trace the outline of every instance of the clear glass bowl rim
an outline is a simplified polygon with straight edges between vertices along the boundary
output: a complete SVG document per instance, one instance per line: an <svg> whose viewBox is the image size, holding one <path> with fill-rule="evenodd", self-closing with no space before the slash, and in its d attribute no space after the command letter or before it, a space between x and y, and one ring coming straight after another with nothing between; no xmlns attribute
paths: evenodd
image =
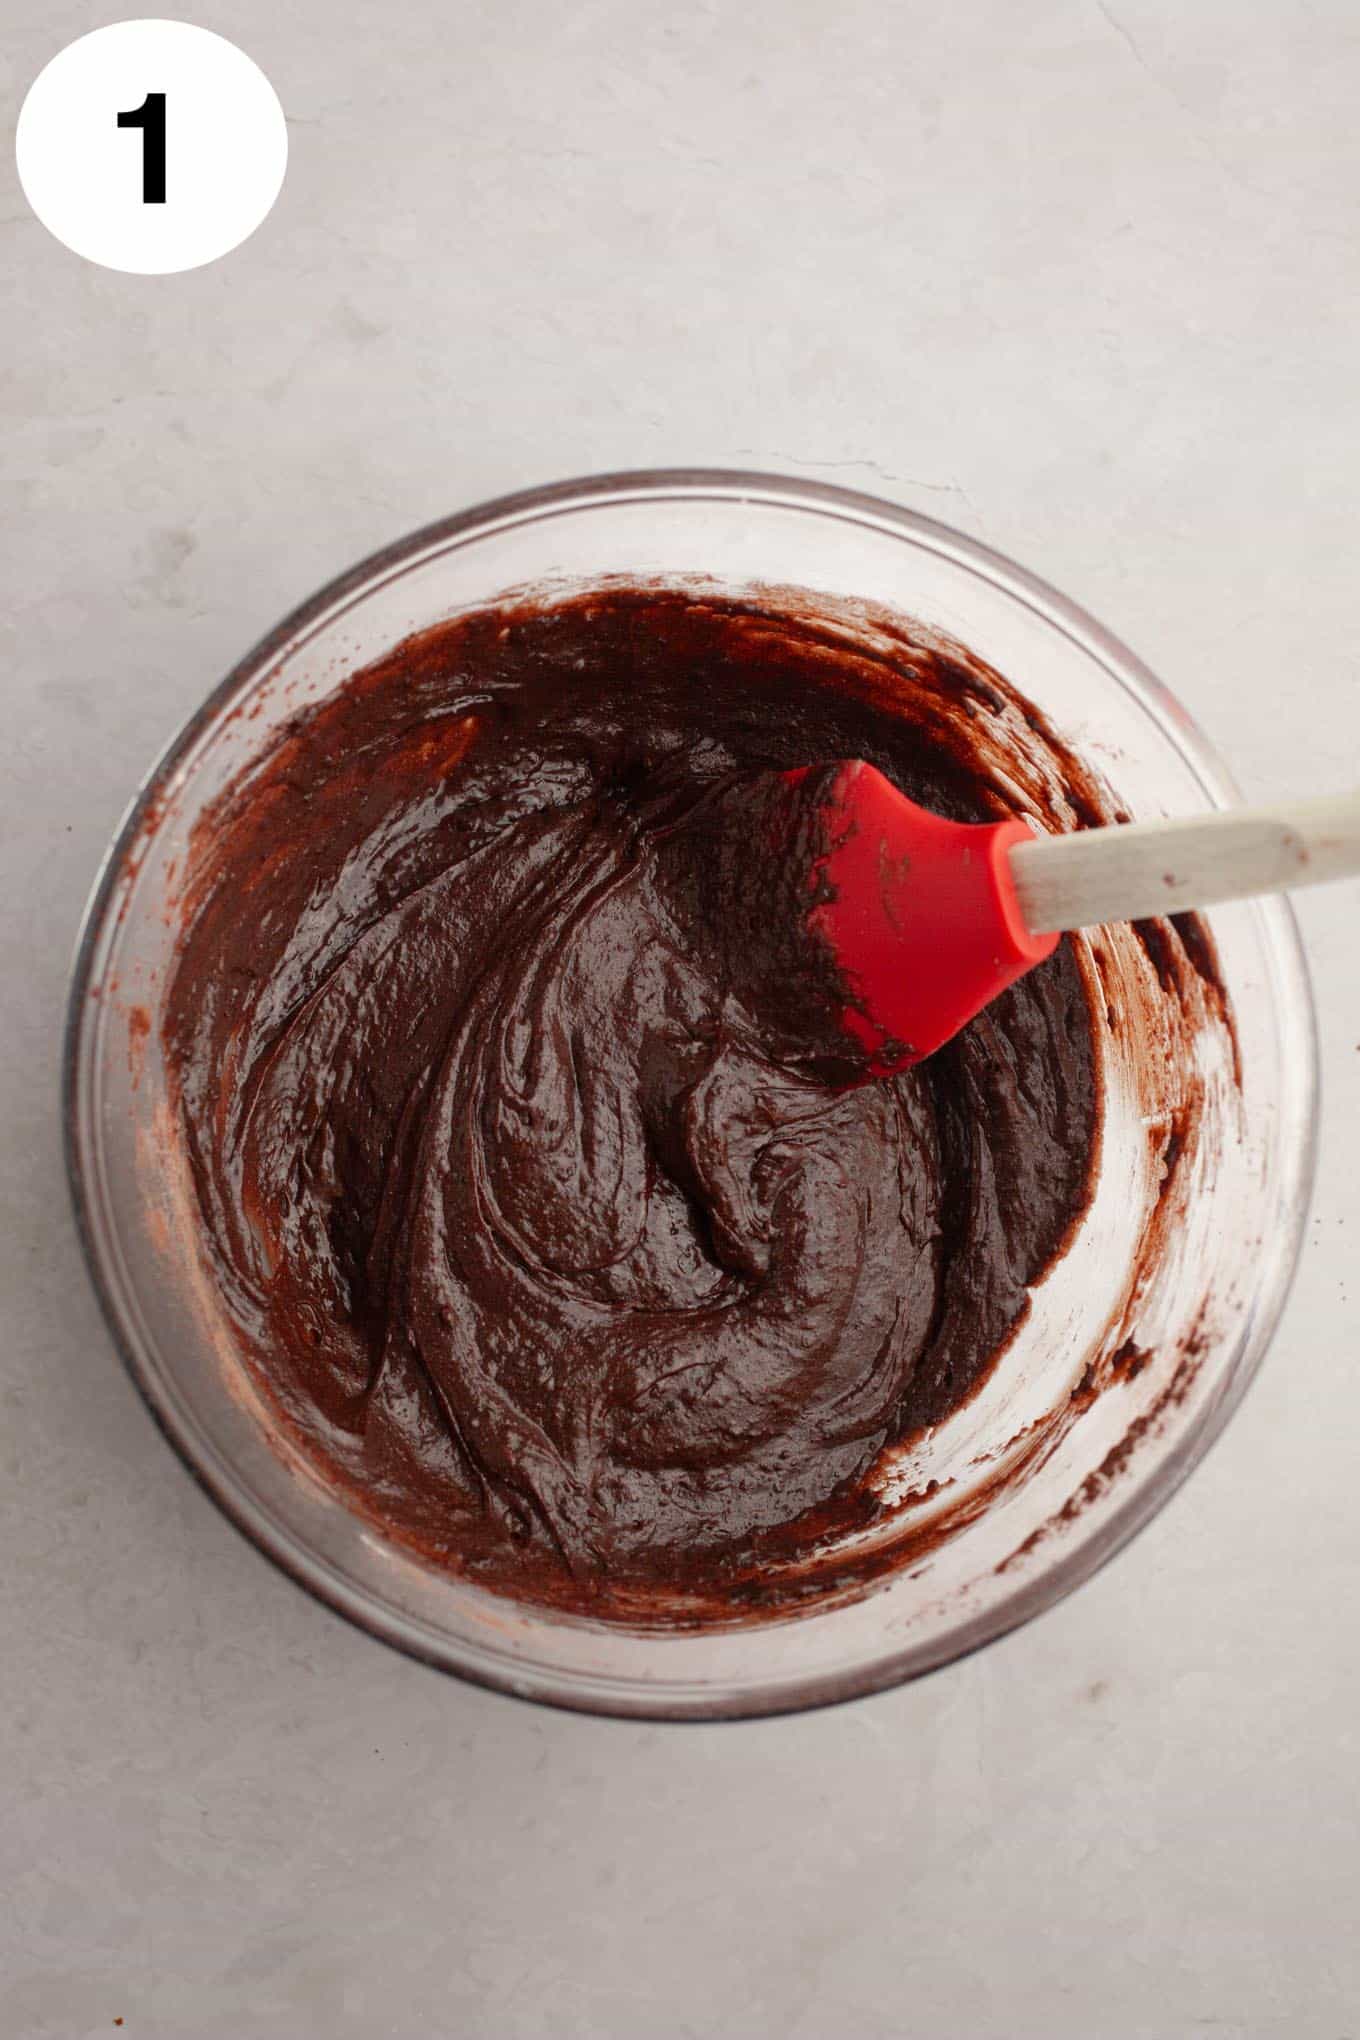
<svg viewBox="0 0 1360 2040"><path fill-rule="evenodd" d="M682 499L793 508L869 526L939 554L1017 600L1087 652L1150 718L1192 769L1213 806L1232 805L1239 795L1225 764L1182 703L1130 649L1073 601L1006 556L930 517L841 485L765 472L706 467L632 470L568 479L491 499L415 529L337 576L289 613L237 663L173 735L132 798L101 862L78 931L68 997L62 1059L61 1109L66 1170L78 1234L90 1279L115 1347L150 1414L187 1469L243 1535L309 1593L369 1634L436 1668L521 1698L578 1711L634 1718L688 1720L792 1713L862 1697L925 1674L978 1650L1056 1604L1108 1562L1158 1513L1224 1430L1258 1372L1290 1291L1304 1234L1316 1163L1319 1054L1315 1006L1296 918L1284 896L1257 902L1281 1033L1295 1050L1291 1110L1282 1115L1280 1208L1289 1218L1221 1392L1140 1482L1132 1470L1122 1501L1046 1570L943 1637L841 1675L821 1673L801 1684L780 1679L777 1692L745 1691L736 1702L672 1705L654 1688L606 1694L564 1673L540 1677L532 1694L463 1658L453 1637L439 1650L395 1611L317 1559L272 1522L162 1395L156 1373L116 1292L100 1242L97 1202L79 1153L78 1080L89 1012L91 974L121 869L158 790L211 719L274 666L293 641L420 555L520 525L604 505Z"/></svg>

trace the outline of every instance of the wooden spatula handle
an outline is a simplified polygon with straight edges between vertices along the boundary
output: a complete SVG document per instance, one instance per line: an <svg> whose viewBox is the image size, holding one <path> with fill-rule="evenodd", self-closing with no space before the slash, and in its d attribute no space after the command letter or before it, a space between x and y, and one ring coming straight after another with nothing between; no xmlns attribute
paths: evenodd
<svg viewBox="0 0 1360 2040"><path fill-rule="evenodd" d="M1009 865L1027 927L1036 933L1071 929L1174 912L1360 873L1360 792L1251 810L1219 812L1184 820L1160 820L1054 836L1040 836L1012 848Z"/></svg>

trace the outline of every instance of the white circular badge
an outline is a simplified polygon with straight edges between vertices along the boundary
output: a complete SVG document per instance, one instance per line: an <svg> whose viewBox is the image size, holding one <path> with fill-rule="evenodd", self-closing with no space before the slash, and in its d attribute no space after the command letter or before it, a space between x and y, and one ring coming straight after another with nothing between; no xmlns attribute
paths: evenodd
<svg viewBox="0 0 1360 2040"><path fill-rule="evenodd" d="M20 114L15 147L19 177L29 204L47 230L77 254L108 268L144 274L180 272L213 261L243 242L267 216L282 186L287 160L287 127L279 99L260 68L231 42L207 30L171 19L118 22L78 38L51 60L30 88Z"/></svg>

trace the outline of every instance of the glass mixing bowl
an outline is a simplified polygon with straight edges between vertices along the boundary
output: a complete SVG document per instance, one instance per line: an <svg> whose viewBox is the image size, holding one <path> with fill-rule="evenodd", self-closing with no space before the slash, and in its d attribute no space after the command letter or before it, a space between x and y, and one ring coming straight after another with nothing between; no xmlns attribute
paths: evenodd
<svg viewBox="0 0 1360 2040"><path fill-rule="evenodd" d="M1132 817L1193 812L1234 798L1226 772L1178 702L1115 639L1039 580L948 528L860 493L754 473L682 471L618 475L558 485L492 502L419 531L345 574L294 612L230 674L171 744L130 808L95 887L80 941L70 1002L65 1084L66 1143L77 1217L95 1284L117 1345L156 1420L201 1483L247 1536L306 1588L370 1632L439 1667L525 1697L611 1714L691 1718L773 1713L864 1694L935 1668L1035 1615L1087 1577L1153 1516L1222 1429L1260 1364L1296 1263L1313 1163L1316 1063L1310 993L1292 915L1278 898L1214 910L1209 918L1238 1026L1242 1093L1215 1128L1214 1150L1145 1304L1153 1357L1134 1375L1094 1398L1046 1459L939 1540L856 1597L787 1617L686 1633L637 1631L523 1607L426 1566L349 1509L274 1439L204 1276L172 1220L179 1184L154 1010L176 939L175 882L196 818L285 718L414 630L517 589L625 578L700 579L728 590L772 582L873 603L949 632L1012 680L1102 773ZM1145 1133L1114 1100L1107 1120L1092 1211L985 1390L914 1451L911 1478L983 1495L995 1464L1079 1371L1129 1272L1130 1161Z"/></svg>

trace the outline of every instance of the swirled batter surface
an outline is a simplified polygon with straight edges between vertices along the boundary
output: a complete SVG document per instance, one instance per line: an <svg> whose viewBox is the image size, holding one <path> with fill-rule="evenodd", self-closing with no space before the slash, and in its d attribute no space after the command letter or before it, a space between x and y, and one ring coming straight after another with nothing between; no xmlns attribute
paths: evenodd
<svg viewBox="0 0 1360 2040"><path fill-rule="evenodd" d="M474 614L412 640L291 721L200 827L163 1028L208 1256L250 1363L296 1443L391 1533L507 1592L601 1612L748 1601L775 1553L783 1566L876 1509L871 1473L886 1445L950 1412L992 1365L1084 1204L1099 1111L1087 991L1067 945L927 1063L888 1081L835 1089L808 1060L806 985L781 982L781 917L745 929L739 951L707 915L705 804L731 805L768 769L856 755L879 765L914 799L963 818L1003 806L977 719L1012 698L994 675L909 639L866 653L812 615L666 590L619 588Z"/></svg>

